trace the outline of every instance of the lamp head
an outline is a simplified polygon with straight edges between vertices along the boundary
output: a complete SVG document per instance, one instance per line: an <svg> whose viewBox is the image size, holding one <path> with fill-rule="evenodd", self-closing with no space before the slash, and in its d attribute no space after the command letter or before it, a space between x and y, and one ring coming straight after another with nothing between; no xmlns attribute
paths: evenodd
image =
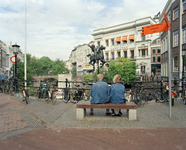
<svg viewBox="0 0 186 150"><path fill-rule="evenodd" d="M19 44L18 46L16 42L13 46L12 44L13 50L14 53L18 53L20 45L19 47Z"/></svg>

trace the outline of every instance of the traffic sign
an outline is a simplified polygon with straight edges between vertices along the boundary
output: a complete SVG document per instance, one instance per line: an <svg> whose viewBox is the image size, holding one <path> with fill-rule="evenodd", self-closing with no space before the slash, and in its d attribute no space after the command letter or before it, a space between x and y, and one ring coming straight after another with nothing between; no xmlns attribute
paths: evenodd
<svg viewBox="0 0 186 150"><path fill-rule="evenodd" d="M13 61L12 59L16 56L12 56L10 59L11 62L14 63L15 63L15 58ZM18 58L16 58L16 62L18 62Z"/></svg>
<svg viewBox="0 0 186 150"><path fill-rule="evenodd" d="M168 27L166 22L158 23L160 24L155 24L143 27L142 28L142 37L144 35L156 33L165 31L170 30L170 21L168 21L168 25L169 25Z"/></svg>
<svg viewBox="0 0 186 150"><path fill-rule="evenodd" d="M165 22L159 23L160 24L155 24L143 27L142 28L142 37L144 35L151 34L155 33L162 32L170 30L170 22L167 17L165 13L165 10L164 12L164 16Z"/></svg>

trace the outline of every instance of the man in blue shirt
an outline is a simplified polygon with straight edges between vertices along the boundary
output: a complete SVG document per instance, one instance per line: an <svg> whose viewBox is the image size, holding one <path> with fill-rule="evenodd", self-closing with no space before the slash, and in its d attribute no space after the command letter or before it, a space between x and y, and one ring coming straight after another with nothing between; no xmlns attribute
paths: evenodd
<svg viewBox="0 0 186 150"><path fill-rule="evenodd" d="M96 104L105 103L109 102L109 87L107 83L102 81L103 80L103 76L102 74L98 74L97 77L97 82L92 86L91 91L91 96L90 100L91 104ZM106 115L110 115L111 113L110 114L109 109L106 110ZM93 109L90 109L90 115L93 115Z"/></svg>
<svg viewBox="0 0 186 150"><path fill-rule="evenodd" d="M3 74L0 75L0 79L1 83L0 82L0 86L2 89L4 85L4 81L6 78L9 79L9 77L6 73L6 69L5 71L4 69Z"/></svg>
<svg viewBox="0 0 186 150"><path fill-rule="evenodd" d="M2 80L2 81L6 79L7 78L8 80L9 77L6 73L6 69L5 71L4 69L3 74L0 75L0 80Z"/></svg>

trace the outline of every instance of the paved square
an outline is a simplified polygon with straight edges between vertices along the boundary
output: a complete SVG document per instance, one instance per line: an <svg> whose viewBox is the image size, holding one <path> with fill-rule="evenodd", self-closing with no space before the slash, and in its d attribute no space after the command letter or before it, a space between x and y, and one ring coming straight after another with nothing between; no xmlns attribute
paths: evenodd
<svg viewBox="0 0 186 150"><path fill-rule="evenodd" d="M20 129L27 127L28 127L28 126L21 116L15 111L11 112L8 112L0 113L0 133L4 133L6 132L15 130Z"/></svg>

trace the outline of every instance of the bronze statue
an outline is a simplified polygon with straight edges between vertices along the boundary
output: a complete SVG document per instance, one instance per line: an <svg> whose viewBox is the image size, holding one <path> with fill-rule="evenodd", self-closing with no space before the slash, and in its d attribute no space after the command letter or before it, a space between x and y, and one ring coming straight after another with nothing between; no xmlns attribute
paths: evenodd
<svg viewBox="0 0 186 150"><path fill-rule="evenodd" d="M105 50L105 47L101 45L101 47L97 48L99 47L95 47L94 43L92 46L88 45L91 49L93 53L94 51L94 54L90 55L92 54L88 54L87 57L91 56L90 57L90 61L89 64L94 65L96 62L96 60L100 60L102 63L102 67L105 63L104 57L103 50Z"/></svg>

